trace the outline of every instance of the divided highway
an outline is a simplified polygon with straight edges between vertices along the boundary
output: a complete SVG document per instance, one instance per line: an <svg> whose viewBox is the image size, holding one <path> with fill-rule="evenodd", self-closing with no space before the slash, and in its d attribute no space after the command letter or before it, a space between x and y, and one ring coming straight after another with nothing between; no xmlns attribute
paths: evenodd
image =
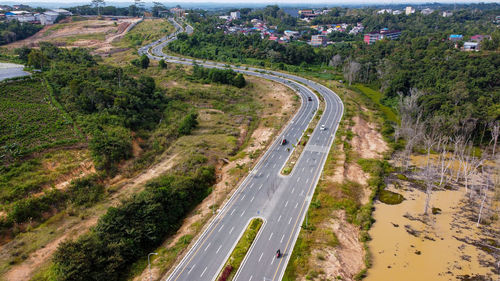
<svg viewBox="0 0 500 281"><path fill-rule="evenodd" d="M237 273L235 280L242 281L250 281L281 280L295 244L316 186L319 179L343 113L343 105L340 99L334 92L320 84L295 75L249 67L228 66L237 72L258 77L281 83L295 90L302 100L301 107L286 127L272 144L226 204L220 209L215 217L174 270L165 279L169 281L214 281L252 218L259 217L264 220L264 224ZM139 54L146 54L152 59L159 60L163 58L166 62L190 65L194 63L205 67L216 68L226 68L226 64L181 58L164 54L163 49L169 42L176 39L177 34L185 31L191 34L192 28L188 25L185 29L173 19L169 19L176 28L175 32L139 49ZM325 102L325 109L318 125L313 132L303 152L289 176L282 176L280 172L294 148L318 109L319 101L313 90L323 97ZM277 249L281 249L283 257L278 259L274 256ZM283 138L288 142L284 145L280 144ZM320 125L325 125L325 130L320 130Z"/></svg>

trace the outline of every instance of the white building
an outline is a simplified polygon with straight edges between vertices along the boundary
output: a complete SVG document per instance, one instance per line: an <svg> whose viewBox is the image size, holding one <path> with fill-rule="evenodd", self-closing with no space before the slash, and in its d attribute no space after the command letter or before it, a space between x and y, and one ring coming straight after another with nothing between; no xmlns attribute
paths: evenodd
<svg viewBox="0 0 500 281"><path fill-rule="evenodd" d="M411 15L409 14L415 13L415 8L414 8L410 6L409 6L405 8L405 14L407 15Z"/></svg>
<svg viewBox="0 0 500 281"><path fill-rule="evenodd" d="M426 9L421 10L421 13L424 15L429 15L434 12L434 10L429 8L424 8Z"/></svg>
<svg viewBox="0 0 500 281"><path fill-rule="evenodd" d="M230 15L231 19L234 20L240 19L240 11L234 11L236 12L231 12Z"/></svg>
<svg viewBox="0 0 500 281"><path fill-rule="evenodd" d="M479 51L480 46L479 43L475 42L464 42L463 49L463 50L468 51Z"/></svg>
<svg viewBox="0 0 500 281"><path fill-rule="evenodd" d="M48 11L41 14L39 19L41 24L43 25L47 25L54 24L55 20L59 17L60 14L58 12L52 11Z"/></svg>
<svg viewBox="0 0 500 281"><path fill-rule="evenodd" d="M453 12L445 11L443 11L442 16L445 17L449 17L453 15Z"/></svg>
<svg viewBox="0 0 500 281"><path fill-rule="evenodd" d="M377 11L378 14L382 14L386 13L391 14L393 12L392 9L384 9Z"/></svg>
<svg viewBox="0 0 500 281"><path fill-rule="evenodd" d="M292 37L300 35L299 34L299 32L297 31L285 30L284 32L284 36L285 35L289 37Z"/></svg>
<svg viewBox="0 0 500 281"><path fill-rule="evenodd" d="M399 15L403 13L401 10L395 10L391 13L394 15Z"/></svg>

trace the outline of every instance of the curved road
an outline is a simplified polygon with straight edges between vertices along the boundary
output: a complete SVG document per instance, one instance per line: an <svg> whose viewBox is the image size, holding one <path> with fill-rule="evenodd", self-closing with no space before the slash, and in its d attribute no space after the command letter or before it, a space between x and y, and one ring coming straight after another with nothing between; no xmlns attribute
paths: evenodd
<svg viewBox="0 0 500 281"><path fill-rule="evenodd" d="M235 280L242 281L281 280L290 257L329 151L343 113L343 105L340 99L334 92L320 84L301 77L284 73L255 68L247 68L212 62L205 62L166 55L162 50L171 41L176 39L177 34L184 31L191 33L193 29L188 25L185 30L174 20L170 19L176 28L175 32L139 49L139 54L146 54L152 59L158 60L163 59L167 62L190 65L194 63L208 68L231 68L237 72L279 82L295 90L302 99L301 107L284 130L274 142L225 205L219 210L216 216L194 244L182 260L168 276L167 281L180 281L215 280L227 259L252 218L259 217L264 220L264 224L237 272ZM311 89L316 91L325 99L325 109L318 125L311 135L309 140L290 176L282 176L280 172L301 136L314 116L319 104L318 98ZM278 248L282 251L283 257L276 260L275 253ZM285 145L280 144L283 137L288 141ZM321 130L319 125L325 125L325 130Z"/></svg>

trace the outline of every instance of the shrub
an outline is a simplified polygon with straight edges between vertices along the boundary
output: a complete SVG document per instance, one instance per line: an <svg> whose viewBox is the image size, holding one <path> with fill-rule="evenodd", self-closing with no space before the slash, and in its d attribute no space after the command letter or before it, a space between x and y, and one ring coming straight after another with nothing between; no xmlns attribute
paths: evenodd
<svg viewBox="0 0 500 281"><path fill-rule="evenodd" d="M140 59L140 64L141 68L146 69L149 67L150 61L148 56L144 54L143 54Z"/></svg>
<svg viewBox="0 0 500 281"><path fill-rule="evenodd" d="M68 189L68 193L69 199L72 203L78 206L89 206L99 201L104 193L104 186L98 182L97 175L93 175L78 179L72 181Z"/></svg>
<svg viewBox="0 0 500 281"><path fill-rule="evenodd" d="M379 194L379 200L384 203L387 204L394 205L399 204L405 199L401 194L386 190L381 190Z"/></svg>
<svg viewBox="0 0 500 281"><path fill-rule="evenodd" d="M181 121L178 131L180 135L187 135L191 134L191 131L198 125L198 121L197 120L198 114L196 113L190 113Z"/></svg>
<svg viewBox="0 0 500 281"><path fill-rule="evenodd" d="M126 128L115 126L106 126L108 127L103 127L99 130L94 130L92 139L89 144L92 156L98 169L110 169L113 163L117 162L124 159L128 159L132 153L132 143L130 133Z"/></svg>

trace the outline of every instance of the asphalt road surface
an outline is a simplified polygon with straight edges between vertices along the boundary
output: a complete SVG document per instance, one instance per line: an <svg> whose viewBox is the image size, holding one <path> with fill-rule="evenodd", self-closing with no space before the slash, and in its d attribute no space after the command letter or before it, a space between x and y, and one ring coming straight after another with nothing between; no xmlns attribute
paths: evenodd
<svg viewBox="0 0 500 281"><path fill-rule="evenodd" d="M311 200L343 113L343 105L339 97L331 90L319 84L304 78L293 75L261 69L230 66L236 72L259 77L281 83L293 89L301 97L302 103L298 111L232 196L202 233L180 263L165 278L169 281L180 281L215 280L227 259L252 218L260 217L264 220L264 224L237 272L234 280L243 281L281 280L292 252ZM226 64L200 61L166 55L162 50L170 41L175 40L178 33L184 31L181 25L174 20L170 19L176 28L174 33L141 48L138 52L156 60L163 59L168 62L190 65L194 63L205 67L226 68ZM325 109L304 150L290 175L284 177L280 172L318 109L319 98L312 90L316 91L325 101ZM279 248L284 255L277 260L275 254ZM192 28L187 25L186 32L192 32ZM287 140L286 144L282 145L283 138ZM319 129L321 125L325 126L324 130ZM313 101L307 101L310 96Z"/></svg>

